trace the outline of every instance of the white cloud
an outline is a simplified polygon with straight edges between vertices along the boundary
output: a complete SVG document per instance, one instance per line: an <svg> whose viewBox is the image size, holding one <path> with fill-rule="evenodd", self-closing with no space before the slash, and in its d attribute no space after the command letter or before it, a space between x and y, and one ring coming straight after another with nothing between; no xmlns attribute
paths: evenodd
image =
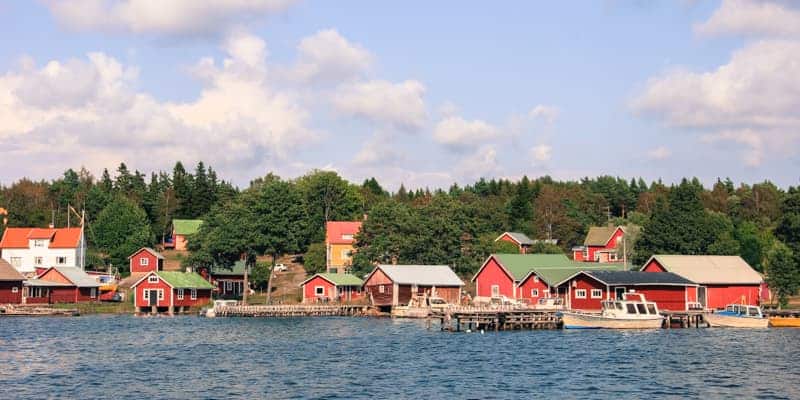
<svg viewBox="0 0 800 400"><path fill-rule="evenodd" d="M487 145L479 148L473 153L468 155L460 160L455 167L456 174L464 181L468 181L483 177L487 177L495 175L501 171L497 159L497 151L495 147L491 145Z"/></svg>
<svg viewBox="0 0 800 400"><path fill-rule="evenodd" d="M539 165L547 162L551 159L552 155L552 146L545 144L540 144L531 148L529 153L531 157L534 161L534 165Z"/></svg>
<svg viewBox="0 0 800 400"><path fill-rule="evenodd" d="M403 154L395 149L397 148L391 142L390 138L386 135L377 134L364 144L364 145L353 158L353 164L360 167L375 166L379 166L383 167L393 165L404 158Z"/></svg>
<svg viewBox="0 0 800 400"><path fill-rule="evenodd" d="M800 106L800 42L781 40L766 40L749 44L734 53L728 63L708 72L693 72L685 70L673 70L650 80L641 95L633 101L633 108L638 111L661 119L671 126L688 129L715 138L711 143L723 140L734 141L750 148L752 152L762 153L769 150L770 143L783 145L796 141L800 132L800 116L796 113ZM746 164L753 165L761 164L763 157L755 157L750 153L745 159Z"/></svg>
<svg viewBox="0 0 800 400"><path fill-rule="evenodd" d="M421 128L427 119L424 99L425 87L422 83L414 80L409 80L399 83L394 83L382 80L372 80L341 85L333 96L332 103L339 112L345 115L360 117L376 122L408 130L415 130Z"/></svg>
<svg viewBox="0 0 800 400"><path fill-rule="evenodd" d="M437 124L434 130L433 136L436 141L454 150L462 150L474 148L476 145L499 136L500 134L499 130L493 126L481 120L473 120L469 121L457 116L452 116L443 119Z"/></svg>
<svg viewBox="0 0 800 400"><path fill-rule="evenodd" d="M368 51L359 45L350 42L333 29L327 29L319 32L302 40L298 47L298 61L293 69L292 74L295 79L306 82L339 82L357 77L370 69L373 62L373 57Z"/></svg>
<svg viewBox="0 0 800 400"><path fill-rule="evenodd" d="M647 158L654 160L664 160L670 158L672 154L671 150L665 146L659 146L647 152Z"/></svg>
<svg viewBox="0 0 800 400"><path fill-rule="evenodd" d="M745 145L748 148L742 153L742 158L745 164L750 167L756 167L762 164L764 153L764 145L762 137L759 133L744 129L737 131L725 131L717 133L705 135L700 139L704 142L712 144L718 142L732 142Z"/></svg>
<svg viewBox="0 0 800 400"><path fill-rule="evenodd" d="M549 124L554 123L560 115L560 111L557 107L546 105L536 105L529 113L530 117L536 120L541 120Z"/></svg>
<svg viewBox="0 0 800 400"><path fill-rule="evenodd" d="M46 0L45 4L59 22L75 30L98 30L108 32L129 32L137 34L144 34L190 36L203 36L213 34L227 33L229 29L245 21L260 18L286 10L296 0L171 0L167 1L147 0Z"/></svg>
<svg viewBox="0 0 800 400"><path fill-rule="evenodd" d="M51 176L67 168L82 164L95 171L121 161L147 169L166 168L176 160L205 160L216 167L239 166L242 174L284 157L290 148L313 141L315 133L307 127L309 113L296 101L291 93L274 90L267 79L266 45L255 36L240 34L231 37L223 48L229 56L218 66L213 59L202 59L204 86L198 98L184 102L170 103L158 101L149 94L135 90L136 70L103 53L90 53L86 59L49 62L40 68L26 61L22 69L0 76L0 134L5 148L0 167L6 169L21 165L31 165L30 160L49 160L42 168L48 168ZM87 81L79 78L93 77Z"/></svg>
<svg viewBox="0 0 800 400"><path fill-rule="evenodd" d="M800 36L800 11L795 7L798 3L776 1L754 0L724 0L719 7L708 20L695 25L695 32L701 35L710 36L728 34L735 34L783 37L794 36Z"/></svg>

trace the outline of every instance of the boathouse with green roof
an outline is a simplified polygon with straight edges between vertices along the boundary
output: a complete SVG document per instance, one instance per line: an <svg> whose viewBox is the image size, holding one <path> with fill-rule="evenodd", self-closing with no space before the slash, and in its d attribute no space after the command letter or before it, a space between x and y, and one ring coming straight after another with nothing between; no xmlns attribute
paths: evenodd
<svg viewBox="0 0 800 400"><path fill-rule="evenodd" d="M134 283L132 289L137 314L142 313L166 313L170 314L190 312L210 304L213 286L199 274L192 272L166 271L151 271Z"/></svg>
<svg viewBox="0 0 800 400"><path fill-rule="evenodd" d="M564 287L565 281L572 276L581 271L618 271L624 269L624 265L613 263L591 264L572 261L565 254L491 254L474 276L472 280L475 284L476 297L504 297L535 303L541 298L567 296L568 288Z"/></svg>
<svg viewBox="0 0 800 400"><path fill-rule="evenodd" d="M302 288L303 298L303 303L330 302L349 302L361 299L364 295L362 289L363 281L355 275L342 273L318 273L307 279L300 284Z"/></svg>

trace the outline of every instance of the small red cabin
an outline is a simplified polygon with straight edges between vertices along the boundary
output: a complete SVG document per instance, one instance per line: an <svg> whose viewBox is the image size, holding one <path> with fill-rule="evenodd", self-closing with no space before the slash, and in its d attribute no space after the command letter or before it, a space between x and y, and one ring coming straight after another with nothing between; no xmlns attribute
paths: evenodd
<svg viewBox="0 0 800 400"><path fill-rule="evenodd" d="M17 304L22 303L23 283L25 281L25 277L14 268L11 264L0 258L0 304Z"/></svg>
<svg viewBox="0 0 800 400"><path fill-rule="evenodd" d="M382 308L389 308L400 305L407 305L413 296L426 296L439 297L451 304L458 304L460 300L461 288L464 284L458 276L446 265L377 265L365 280L364 287L367 295L371 300L373 305Z"/></svg>
<svg viewBox="0 0 800 400"><path fill-rule="evenodd" d="M666 272L658 273L650 273L638 271L581 271L564 281L561 286L568 288L567 306L572 309L581 310L601 310L601 301L623 298L624 293L633 292L643 294L647 300L655 302L660 310L679 311L686 311L692 308L693 303L689 298L690 293L696 289L697 284L675 274Z"/></svg>
<svg viewBox="0 0 800 400"><path fill-rule="evenodd" d="M165 271L153 272L148 273L132 285L134 296L134 302L137 313L151 313L166 312L171 314L184 312L210 304L213 286L200 275L192 272Z"/></svg>
<svg viewBox="0 0 800 400"><path fill-rule="evenodd" d="M100 283L93 277L76 267L50 267L36 278L26 281L23 296L25 304L45 304L91 302L99 301L99 291Z"/></svg>
<svg viewBox="0 0 800 400"><path fill-rule="evenodd" d="M360 299L364 297L361 288L363 281L354 275L350 274L336 273L317 273L300 284L303 289L303 303L318 302L348 302Z"/></svg>
<svg viewBox="0 0 800 400"><path fill-rule="evenodd" d="M698 284L697 291L689 296L694 300L698 302L704 307L710 309L721 309L730 304L760 305L763 278L739 256L693 255L653 255L640 270L647 272L672 272Z"/></svg>
<svg viewBox="0 0 800 400"><path fill-rule="evenodd" d="M621 260L623 256L621 253L625 232L621 226L608 226L604 227L591 227L585 239L583 246L574 247L572 250L573 254L573 260L585 262L598 262L602 263L609 262L617 262Z"/></svg>
<svg viewBox="0 0 800 400"><path fill-rule="evenodd" d="M147 247L143 247L132 254L129 258L129 265L131 274L138 273L144 273L154 271L159 271L163 270L164 257L159 253L152 249Z"/></svg>
<svg viewBox="0 0 800 400"><path fill-rule="evenodd" d="M511 243L517 246L519 250L519 253L524 254L528 253L529 248L534 244L533 240L523 233L515 232L505 232L495 239L495 242L500 241L506 241Z"/></svg>

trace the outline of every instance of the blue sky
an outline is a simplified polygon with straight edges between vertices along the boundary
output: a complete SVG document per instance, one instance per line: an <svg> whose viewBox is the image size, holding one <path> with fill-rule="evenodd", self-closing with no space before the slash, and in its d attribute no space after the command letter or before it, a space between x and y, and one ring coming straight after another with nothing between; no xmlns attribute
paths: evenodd
<svg viewBox="0 0 800 400"><path fill-rule="evenodd" d="M503 2L403 2L255 0L151 2L147 0L76 0L31 2L14 0L0 4L0 152L0 182L7 183L22 177L53 179L67 168L85 166L96 174L123 161L142 172L169 168L178 158L191 165L201 158L239 185L270 170L290 178L314 168L333 169L354 182L374 175L387 186L441 187L487 177L552 176L566 180L605 174L671 181L694 175L709 183L721 176L749 182L770 179L783 186L799 184L797 147L800 122L795 116L800 95L800 11L789 2L756 0L688 1Z"/></svg>

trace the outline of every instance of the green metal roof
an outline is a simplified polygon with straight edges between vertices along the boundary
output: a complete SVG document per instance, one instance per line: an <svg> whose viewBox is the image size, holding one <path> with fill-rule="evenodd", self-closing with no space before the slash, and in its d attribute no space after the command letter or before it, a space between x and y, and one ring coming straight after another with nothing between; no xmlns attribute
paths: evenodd
<svg viewBox="0 0 800 400"><path fill-rule="evenodd" d="M245 262L240 260L235 262L231 269L220 266L214 266L212 269L212 275L217 276L235 276L244 275L245 266Z"/></svg>
<svg viewBox="0 0 800 400"><path fill-rule="evenodd" d="M580 271L619 271L624 269L624 265L620 263L602 263L578 262L571 260L564 254L493 254L500 264L510 272L516 281L522 281L532 270L550 286L555 286L576 273Z"/></svg>
<svg viewBox="0 0 800 400"><path fill-rule="evenodd" d="M302 283L305 283L311 279L315 276L319 276L333 283L338 286L360 286L364 283L361 279L356 276L351 274L333 273L318 273Z"/></svg>
<svg viewBox="0 0 800 400"><path fill-rule="evenodd" d="M160 271L156 273L160 277L174 288L206 289L213 289L213 286L200 275L196 273L192 272L166 271Z"/></svg>
<svg viewBox="0 0 800 400"><path fill-rule="evenodd" d="M199 229L203 222L203 220L195 219L175 219L172 221L175 234L182 235L191 235L197 233Z"/></svg>

